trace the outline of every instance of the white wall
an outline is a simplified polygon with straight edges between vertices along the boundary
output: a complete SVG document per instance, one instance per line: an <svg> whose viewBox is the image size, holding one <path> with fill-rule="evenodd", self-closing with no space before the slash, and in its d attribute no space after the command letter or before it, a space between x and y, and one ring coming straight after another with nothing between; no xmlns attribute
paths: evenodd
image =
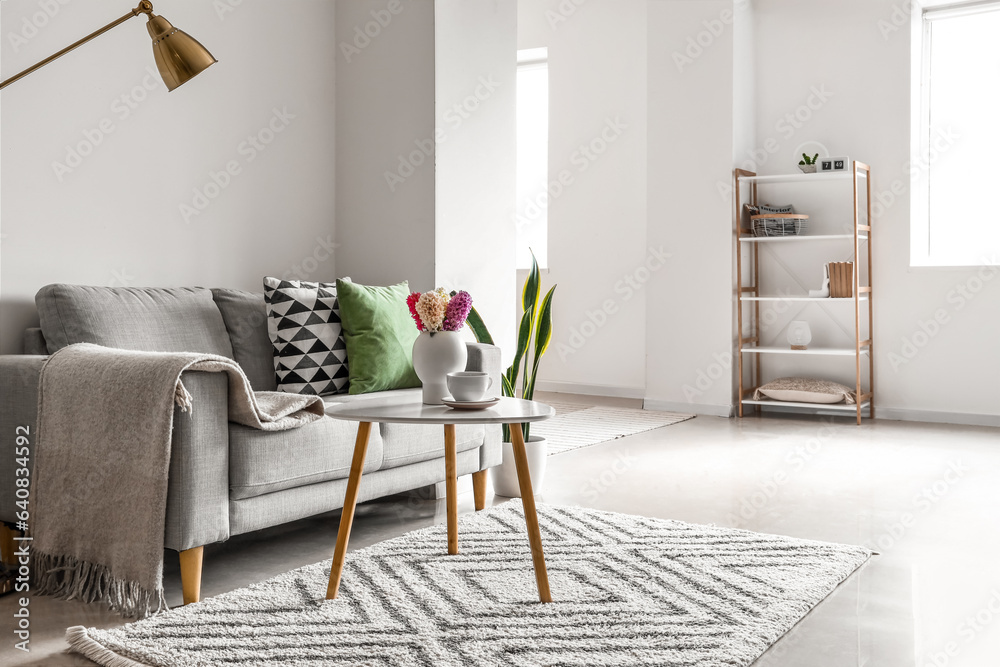
<svg viewBox="0 0 1000 667"><path fill-rule="evenodd" d="M646 407L684 410L707 414L729 415L732 398L731 357L733 336L731 199L720 196L717 185L730 183L734 145L734 72L733 3L725 1L690 1L676 2L650 1L648 30L649 50L649 246L666 248L672 255L665 268L654 276L648 290ZM703 47L688 49L702 35Z"/></svg>
<svg viewBox="0 0 1000 667"><path fill-rule="evenodd" d="M514 228L511 223L515 193L516 149L516 64L517 0L435 0L435 60L436 136L435 221L435 285L468 291L496 342L512 361L516 323L515 315Z"/></svg>
<svg viewBox="0 0 1000 667"><path fill-rule="evenodd" d="M549 272L542 277L545 288L558 283L554 303L554 332L550 350L542 364L540 387L642 397L645 384L646 289L634 278L637 270L642 278L646 256L646 154L647 150L646 51L646 0L606 0L581 4L551 0L521 0L519 4L519 48L548 47L549 58L550 105L549 180L557 180L562 172L566 183L559 192L550 188L549 223ZM636 287L626 284L626 275Z"/></svg>
<svg viewBox="0 0 1000 667"><path fill-rule="evenodd" d="M873 189L887 205L873 223L876 377L876 401L879 416L1000 424L1000 394L996 380L1000 375L1000 357L995 348L1000 335L1000 280L992 269L963 268L955 269L910 268L909 263L910 56L911 44L908 24L894 31L894 0L844 0L834 3L793 0L756 0L757 46L756 58L758 139L774 136L780 143L781 164L767 164L760 171L773 173L792 169L793 151L800 142L811 139L825 143L833 154L848 155L871 164ZM825 86L833 95L794 136L787 139L775 130L775 123L801 105L812 86ZM816 43L835 45L834 53L821 49L799 49L789 58L787 35L811 35ZM934 324L935 315L941 316L943 324Z"/></svg>
<svg viewBox="0 0 1000 667"><path fill-rule="evenodd" d="M55 282L106 285L162 286L181 285L226 286L260 291L264 274L323 279L333 277L334 163L334 77L333 4L324 0L298 0L282 3L248 0L220 15L212 4L160 1L155 9L208 47L220 62L170 94L157 77L144 18L135 18L2 91L2 185L0 189L0 353L19 352L24 327L37 323L32 297L41 286ZM64 3L16 52L9 37L41 10L34 0L6 0L1 6L3 77L7 78L127 11L101 3ZM52 163L66 163L68 148L88 152L88 141L96 145L69 171L57 175ZM181 204L204 207L186 220L179 209ZM215 198L195 201L194 190L207 188ZM251 147L248 137L261 135L257 142L270 141L259 150ZM228 164L240 173L221 177ZM226 186L214 190L212 174Z"/></svg>
<svg viewBox="0 0 1000 667"><path fill-rule="evenodd" d="M336 255L338 272L366 284L392 284L408 279L412 290L421 291L434 288L435 227L434 168L435 84L434 3L428 0L353 0L336 3L337 145L336 210L338 250Z"/></svg>

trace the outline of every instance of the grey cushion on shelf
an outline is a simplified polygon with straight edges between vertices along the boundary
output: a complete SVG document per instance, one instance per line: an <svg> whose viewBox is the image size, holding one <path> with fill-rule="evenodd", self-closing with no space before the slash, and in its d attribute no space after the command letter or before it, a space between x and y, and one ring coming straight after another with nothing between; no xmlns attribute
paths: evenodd
<svg viewBox="0 0 1000 667"><path fill-rule="evenodd" d="M233 358L232 346L220 312L214 301L210 290L202 288L149 288L99 287L56 284L43 287L36 295L35 299L48 352L52 353L71 344L87 342L109 347L133 350L210 353Z"/></svg>
<svg viewBox="0 0 1000 667"><path fill-rule="evenodd" d="M291 431L266 432L235 424L230 424L230 485L232 499L244 499L299 486L343 478L349 476L358 426L356 422L326 418ZM367 473L380 468L383 460L383 441L377 430L373 429L370 435L363 471Z"/></svg>
<svg viewBox="0 0 1000 667"><path fill-rule="evenodd" d="M231 341L234 358L241 367L255 391L275 391L277 387L273 362L273 349L268 334L266 308L263 294L234 289L214 288L212 292L214 300L220 311Z"/></svg>

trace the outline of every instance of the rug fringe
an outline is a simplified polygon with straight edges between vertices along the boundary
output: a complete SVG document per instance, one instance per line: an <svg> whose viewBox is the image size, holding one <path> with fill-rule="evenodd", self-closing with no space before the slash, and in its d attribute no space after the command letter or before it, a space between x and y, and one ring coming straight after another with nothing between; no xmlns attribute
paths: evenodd
<svg viewBox="0 0 1000 667"><path fill-rule="evenodd" d="M104 602L113 610L122 615L133 618L144 618L168 609L162 587L156 590L148 590L136 582L115 578L107 566L81 560L69 555L53 555L33 550L32 555L35 590L38 594L52 596L69 600L79 599L87 603Z"/></svg>
<svg viewBox="0 0 1000 667"><path fill-rule="evenodd" d="M88 629L83 626L74 626L67 629L65 637L72 649L104 667L149 667L144 663L136 662L126 657L117 654L91 638L88 633Z"/></svg>

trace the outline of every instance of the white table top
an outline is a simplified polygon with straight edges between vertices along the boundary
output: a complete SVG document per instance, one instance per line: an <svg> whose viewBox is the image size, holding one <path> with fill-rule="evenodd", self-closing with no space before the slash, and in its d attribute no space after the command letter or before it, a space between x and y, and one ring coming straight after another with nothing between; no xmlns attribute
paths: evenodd
<svg viewBox="0 0 1000 667"><path fill-rule="evenodd" d="M412 398L398 398L394 397L355 401L349 403L329 405L326 410L327 416L336 419L365 422L427 424L500 424L523 423L542 421L555 415L555 409L542 403L503 396L497 405L483 410L456 410L443 405L424 405L418 394Z"/></svg>

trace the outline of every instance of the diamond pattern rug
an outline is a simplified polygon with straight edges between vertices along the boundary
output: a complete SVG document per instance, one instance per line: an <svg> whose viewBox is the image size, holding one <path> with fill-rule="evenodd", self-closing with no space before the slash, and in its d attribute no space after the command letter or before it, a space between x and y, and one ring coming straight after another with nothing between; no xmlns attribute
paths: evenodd
<svg viewBox="0 0 1000 667"><path fill-rule="evenodd" d="M539 604L520 502L512 501L460 519L460 555L447 556L444 524L421 530L349 554L338 600L324 600L330 561L308 566L242 589L111 630L70 628L66 635L75 650L107 667L221 665L440 667L474 666L744 666L750 664L872 555L864 548L575 508L540 506L539 515L554 603Z"/></svg>

